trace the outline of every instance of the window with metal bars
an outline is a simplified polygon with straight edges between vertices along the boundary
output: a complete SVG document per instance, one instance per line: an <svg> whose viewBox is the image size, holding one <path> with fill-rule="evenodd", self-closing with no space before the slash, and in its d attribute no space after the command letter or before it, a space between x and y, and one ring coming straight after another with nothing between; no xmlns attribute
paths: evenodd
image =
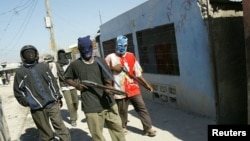
<svg viewBox="0 0 250 141"><path fill-rule="evenodd" d="M166 24L168 25L159 26L152 29L148 29L136 32L138 47L140 62L141 65L144 71L143 72L159 74L180 75L179 69L178 56L176 43L175 34L174 24ZM115 52L116 37L112 39L103 42L104 56L105 57L109 54ZM126 34L128 35L124 35L128 38L128 46L127 51L134 53L134 48L132 34Z"/></svg>
<svg viewBox="0 0 250 141"><path fill-rule="evenodd" d="M167 24L165 25L156 27L152 29L148 29L136 32L137 38L138 46L140 61L140 63L144 71L148 73L163 74L176 75L180 75L179 69L178 56L176 43L175 34L174 24Z"/></svg>

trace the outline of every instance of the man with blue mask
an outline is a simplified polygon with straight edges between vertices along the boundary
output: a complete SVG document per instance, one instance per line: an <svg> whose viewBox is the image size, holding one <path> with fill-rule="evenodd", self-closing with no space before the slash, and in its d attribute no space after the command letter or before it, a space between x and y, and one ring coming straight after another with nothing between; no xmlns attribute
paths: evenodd
<svg viewBox="0 0 250 141"><path fill-rule="evenodd" d="M152 126L151 118L145 104L141 94L141 91L139 85L139 81L144 87L150 91L154 91L150 84L146 81L142 75L142 69L134 54L130 52L127 52L127 50L128 40L126 36L120 35L116 37L116 42L115 53L112 53L106 56L105 60L109 67L111 71L116 82L119 82L119 85L118 85L114 83L114 87L119 90L124 91L128 94L126 96L122 95L114 95L114 97L117 103L119 111L120 116L122 121L122 125L125 133L127 132L128 112L128 106L130 102L131 102L139 116L138 116L140 119L143 126L143 134L152 137L156 135L156 130L153 129ZM133 76L135 77L130 77Z"/></svg>
<svg viewBox="0 0 250 141"><path fill-rule="evenodd" d="M125 54L127 50L127 41L128 41L127 37L121 35L117 37L116 44L116 50L115 48L116 52L117 53L121 55Z"/></svg>
<svg viewBox="0 0 250 141"><path fill-rule="evenodd" d="M87 121L88 127L92 137L93 141L104 141L106 140L103 135L102 130L103 132L104 124L108 128L112 141L125 141L125 136L122 129L121 123L121 119L120 119L117 105L115 101L111 95L107 94L107 91L94 87L89 87L84 85L78 82L86 80L94 82L98 84L104 85L108 87L112 87L112 79L108 75L103 69L104 66L109 72L108 67L104 60L99 57L94 59L93 54L92 42L89 36L84 37L78 38L78 49L80 53L81 57L71 63L70 64L64 74L65 82L74 87L81 92L82 110L84 111ZM103 67L99 66L99 63L95 60L99 60ZM106 104L105 99L109 99ZM73 80L80 80L76 81Z"/></svg>

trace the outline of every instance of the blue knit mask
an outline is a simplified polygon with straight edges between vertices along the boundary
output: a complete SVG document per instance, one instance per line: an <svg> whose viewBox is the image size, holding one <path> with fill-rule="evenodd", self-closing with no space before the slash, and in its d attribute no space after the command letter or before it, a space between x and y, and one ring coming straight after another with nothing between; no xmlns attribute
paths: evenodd
<svg viewBox="0 0 250 141"><path fill-rule="evenodd" d="M93 52L92 41L90 40L90 36L85 36L87 37L82 37L78 38L78 49L82 58L87 61L92 57Z"/></svg>
<svg viewBox="0 0 250 141"><path fill-rule="evenodd" d="M116 52L117 53L122 55L126 53L127 49L127 39L128 41L127 37L121 35L117 37L116 44L116 50L115 48Z"/></svg>

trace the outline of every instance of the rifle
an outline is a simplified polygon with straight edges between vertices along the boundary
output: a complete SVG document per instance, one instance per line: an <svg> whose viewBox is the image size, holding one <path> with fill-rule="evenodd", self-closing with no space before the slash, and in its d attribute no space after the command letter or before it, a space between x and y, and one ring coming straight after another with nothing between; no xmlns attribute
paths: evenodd
<svg viewBox="0 0 250 141"><path fill-rule="evenodd" d="M102 89L105 89L103 90L107 89L111 92L115 94L122 95L127 95L127 93L123 91L115 89L116 88L112 88L104 85L98 84L98 83L86 80L83 80L79 82L87 86L88 87L94 87Z"/></svg>
<svg viewBox="0 0 250 141"><path fill-rule="evenodd" d="M149 91L150 91L147 86L146 86L144 82L143 82L135 76L130 74L125 66L124 68L123 66L122 71L126 73L126 75L127 75L131 78L135 80L142 86Z"/></svg>

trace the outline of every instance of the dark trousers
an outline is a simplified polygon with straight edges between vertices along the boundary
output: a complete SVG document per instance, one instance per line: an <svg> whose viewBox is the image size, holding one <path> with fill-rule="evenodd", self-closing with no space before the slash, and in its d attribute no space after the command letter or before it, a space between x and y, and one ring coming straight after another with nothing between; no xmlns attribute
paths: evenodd
<svg viewBox="0 0 250 141"><path fill-rule="evenodd" d="M66 127L63 121L61 116L61 112L58 104L54 104L52 107L48 108L41 109L39 110L31 111L31 113L33 120L37 127L40 135L41 141L49 141L54 139L54 133L51 127L52 124L57 136L59 137L61 141L71 141L71 139L69 131ZM50 126L50 122L51 120L51 124Z"/></svg>
<svg viewBox="0 0 250 141"><path fill-rule="evenodd" d="M135 110L138 114L139 118L140 119L143 126L144 133L145 132L146 132L152 128L152 123L151 118L148 111L144 101L141 94L135 96L123 99L116 99L117 104L118 106L119 112L122 122L123 129L124 128L126 128L128 120L127 116L128 114L128 106L130 102L133 106Z"/></svg>

